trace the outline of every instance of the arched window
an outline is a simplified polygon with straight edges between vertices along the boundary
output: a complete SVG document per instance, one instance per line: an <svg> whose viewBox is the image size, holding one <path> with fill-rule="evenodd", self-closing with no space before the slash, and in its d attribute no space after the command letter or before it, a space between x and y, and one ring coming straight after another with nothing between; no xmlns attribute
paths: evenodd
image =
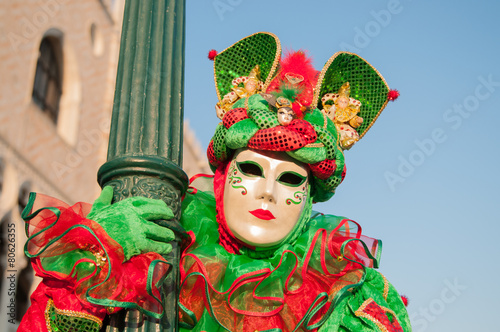
<svg viewBox="0 0 500 332"><path fill-rule="evenodd" d="M34 101L43 111L47 113L54 123L57 123L59 108L59 104L62 93L62 51L60 39L50 36L43 38L40 45L35 77L32 96Z"/></svg>

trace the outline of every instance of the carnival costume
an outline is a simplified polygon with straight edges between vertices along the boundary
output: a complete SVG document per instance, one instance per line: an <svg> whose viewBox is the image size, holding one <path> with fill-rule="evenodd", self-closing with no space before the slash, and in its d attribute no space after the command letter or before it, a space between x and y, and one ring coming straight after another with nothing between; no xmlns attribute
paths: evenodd
<svg viewBox="0 0 500 332"><path fill-rule="evenodd" d="M380 241L363 236L358 224L343 217L329 216L312 211L313 202L323 202L331 198L345 176L344 151L363 136L395 93L390 91L384 79L373 67L354 54L341 51L330 58L321 72L315 71L304 51L290 53L281 60L281 46L276 36L268 33L258 33L243 39L217 55L213 55L216 86L219 102L215 108L221 121L208 148L209 162L215 174L213 179L205 177L196 179L183 200L181 222L190 237L181 257L180 330L207 331L412 331L402 298L385 278L373 269L377 267L381 249ZM27 317L36 320L40 331L70 331L68 321L89 323L85 331L97 330L104 315L125 308L134 308L158 318L162 311L158 288L167 269L167 262L157 253L140 253L142 249L133 247L106 222L120 213L125 227L130 213L142 220L151 220L170 217L166 207L148 205L150 200L131 198L110 206L112 191L106 187L89 214L90 206L81 204L72 207L49 201L47 197L33 195L25 214L28 236L27 251L37 272L44 280L32 297L33 304ZM228 195L245 199L256 193L252 184L264 180L277 182L289 195L279 200L283 210L295 211L296 216L283 234L262 243L239 230L239 224L258 227L274 217L269 211L255 210L256 220L242 210L240 219ZM350 126L358 135L355 141L343 146L339 127L328 115L330 97L346 86L346 81L350 87L350 95L359 108L354 115L364 120ZM274 173L251 159L252 154L256 159L295 167L299 170ZM161 253L168 252L169 248L159 246L154 242L145 243ZM267 199L275 205L276 199L271 193L269 197L259 194L255 199ZM145 230L144 237L155 240L150 230ZM71 232L79 232L82 240L75 240ZM249 92L244 83L254 80ZM22 328L28 330L30 324L23 320ZM61 300L58 295L64 293L66 300ZM265 179L271 173L273 180Z"/></svg>

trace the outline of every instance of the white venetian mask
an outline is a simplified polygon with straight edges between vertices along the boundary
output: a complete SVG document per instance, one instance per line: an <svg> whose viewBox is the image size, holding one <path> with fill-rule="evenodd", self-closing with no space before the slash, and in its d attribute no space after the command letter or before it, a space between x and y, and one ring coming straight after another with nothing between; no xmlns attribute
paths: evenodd
<svg viewBox="0 0 500 332"><path fill-rule="evenodd" d="M236 238L252 246L269 247L279 243L293 230L300 217L307 200L309 190L308 171L304 164L294 160L283 152L265 152L246 149L236 151L230 164L224 190L224 211L227 225Z"/></svg>

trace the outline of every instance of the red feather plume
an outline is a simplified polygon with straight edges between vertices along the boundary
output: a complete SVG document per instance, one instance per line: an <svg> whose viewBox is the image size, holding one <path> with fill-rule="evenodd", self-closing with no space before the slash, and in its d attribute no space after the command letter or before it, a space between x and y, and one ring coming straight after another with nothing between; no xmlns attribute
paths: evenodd
<svg viewBox="0 0 500 332"><path fill-rule="evenodd" d="M397 90L390 90L387 97L389 101L393 101L397 99L400 95L399 91Z"/></svg>
<svg viewBox="0 0 500 332"><path fill-rule="evenodd" d="M285 79L285 75L290 72L293 73L298 74L304 77L304 82L315 84L319 72L313 67L312 62L312 58L307 56L306 51L300 50L295 52L293 51L288 51L285 55L280 64L280 75L282 79Z"/></svg>
<svg viewBox="0 0 500 332"><path fill-rule="evenodd" d="M275 91L279 92L282 85L286 85L290 86L290 83L286 76L302 76L303 80L296 85L301 91L297 97L295 102L299 104L294 107L300 118L303 108L311 105L313 97L313 90L316 84L319 72L312 66L312 58L307 56L306 51L301 50L297 51L288 51L280 62L280 69L278 74L270 84L266 92L270 93Z"/></svg>
<svg viewBox="0 0 500 332"><path fill-rule="evenodd" d="M406 308L408 306L409 302L409 300L407 296L403 295L401 295L401 298Z"/></svg>
<svg viewBox="0 0 500 332"><path fill-rule="evenodd" d="M218 53L217 52L215 49L213 49L209 51L208 55L208 59L212 61L214 60Z"/></svg>

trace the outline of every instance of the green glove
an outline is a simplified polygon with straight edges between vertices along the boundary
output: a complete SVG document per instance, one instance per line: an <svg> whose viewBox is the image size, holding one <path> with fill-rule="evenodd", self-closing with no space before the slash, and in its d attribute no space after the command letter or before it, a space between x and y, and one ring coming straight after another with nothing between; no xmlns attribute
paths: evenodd
<svg viewBox="0 0 500 332"><path fill-rule="evenodd" d="M133 197L111 204L113 196L113 187L107 186L103 190L99 198L95 201L87 218L95 221L101 225L110 237L121 245L124 251L125 257L125 261L129 260L132 256L148 252L155 252L161 254L167 254L171 252L172 246L168 242L172 241L175 236L172 230L154 223L155 220L167 220L174 217L171 209L163 201L141 197Z"/></svg>

